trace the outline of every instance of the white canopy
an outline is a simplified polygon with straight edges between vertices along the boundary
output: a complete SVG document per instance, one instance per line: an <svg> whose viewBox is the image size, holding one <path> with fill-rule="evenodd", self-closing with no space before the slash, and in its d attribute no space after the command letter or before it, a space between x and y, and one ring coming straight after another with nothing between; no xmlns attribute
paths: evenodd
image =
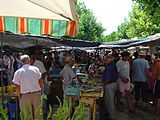
<svg viewBox="0 0 160 120"><path fill-rule="evenodd" d="M0 16L17 17L35 18L48 19L66 20L68 21L71 20L75 20L77 19L76 12L74 6L73 0L0 0Z"/></svg>

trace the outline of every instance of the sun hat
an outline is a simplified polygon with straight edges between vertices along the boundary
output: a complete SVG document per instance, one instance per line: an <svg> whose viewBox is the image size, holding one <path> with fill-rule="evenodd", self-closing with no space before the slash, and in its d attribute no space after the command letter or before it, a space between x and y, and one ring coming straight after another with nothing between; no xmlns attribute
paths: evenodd
<svg viewBox="0 0 160 120"><path fill-rule="evenodd" d="M139 54L139 56L146 56L146 52L144 51L140 51Z"/></svg>

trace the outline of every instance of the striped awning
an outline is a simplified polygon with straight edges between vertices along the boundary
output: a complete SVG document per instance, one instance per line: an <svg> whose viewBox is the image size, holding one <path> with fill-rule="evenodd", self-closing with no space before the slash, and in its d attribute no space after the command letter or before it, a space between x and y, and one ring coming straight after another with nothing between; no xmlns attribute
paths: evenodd
<svg viewBox="0 0 160 120"><path fill-rule="evenodd" d="M40 35L44 35L59 36L66 36L64 35L73 36L73 38L76 34L76 26L75 21L56 20L42 19L37 19L14 17L0 17L0 32L10 31L10 32L22 34L29 34Z"/></svg>
<svg viewBox="0 0 160 120"><path fill-rule="evenodd" d="M72 36L72 37L76 36L78 28L78 20L77 13L75 9L75 0L1 0L0 7L0 32L10 31L10 32L22 34L46 35L56 36Z"/></svg>

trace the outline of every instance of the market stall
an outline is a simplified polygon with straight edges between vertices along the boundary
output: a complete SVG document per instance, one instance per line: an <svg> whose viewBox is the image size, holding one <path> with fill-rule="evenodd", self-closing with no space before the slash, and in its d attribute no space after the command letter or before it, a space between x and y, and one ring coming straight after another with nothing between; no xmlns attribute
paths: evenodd
<svg viewBox="0 0 160 120"><path fill-rule="evenodd" d="M90 119L94 120L99 119L99 118L101 116L97 116L97 112L98 114L99 115L100 113L100 106L98 101L102 98L103 98L104 91L103 88L101 81L102 77L102 75L100 74L95 75L93 78L90 78L88 74L82 74L84 73L80 74L78 73L79 80L81 84L80 85L80 93L79 98L80 96L80 102L84 103L85 105L89 107L90 110L91 108L91 112L87 113L88 115L89 113L88 119Z"/></svg>
<svg viewBox="0 0 160 120"><path fill-rule="evenodd" d="M31 37L30 39L29 36L22 36L16 35L16 38L14 40L13 37L14 35L7 34L4 32L8 31L14 33L22 34L41 35L46 35L46 36L50 35L59 37L62 36L66 35L74 37L77 34L78 26L77 22L78 18L74 6L75 8L75 2L77 1L68 0L70 1L62 0L57 1L55 0L47 0L49 1L41 0L43 1L35 0L12 0L14 1L6 0L1 0L0 9L1 7L0 16L0 26L1 54L1 61L3 58L3 45L13 46L16 47L21 48L28 47L39 44L56 46L54 45L56 44L52 42L54 41L47 40L47 41L41 38L35 40L35 38ZM4 89L3 78L3 72L1 72L1 77L2 95L1 93L2 101L2 105L4 102L4 98L7 97L11 97L12 95L10 92L10 96L4 93ZM6 42L6 39L10 40Z"/></svg>

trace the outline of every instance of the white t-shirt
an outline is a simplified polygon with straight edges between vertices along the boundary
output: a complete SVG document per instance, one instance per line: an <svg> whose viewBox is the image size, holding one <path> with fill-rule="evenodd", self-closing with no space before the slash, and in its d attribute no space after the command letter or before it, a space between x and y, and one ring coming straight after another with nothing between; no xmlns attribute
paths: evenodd
<svg viewBox="0 0 160 120"><path fill-rule="evenodd" d="M34 64L34 67L35 65L38 69L39 67L39 69L42 74L47 72L45 67L42 61L36 60Z"/></svg>
<svg viewBox="0 0 160 120"><path fill-rule="evenodd" d="M12 56L11 58L8 58L8 69L14 69L13 65L14 65L15 60ZM11 63L12 60L12 65Z"/></svg>
<svg viewBox="0 0 160 120"><path fill-rule="evenodd" d="M23 68L21 68L14 73L14 77L12 82L15 84L19 85L20 86L20 90L21 94L25 94L26 93L40 91L41 89L39 84L39 80L41 77L41 73L37 67L29 65L30 64L26 64L21 67Z"/></svg>
<svg viewBox="0 0 160 120"><path fill-rule="evenodd" d="M39 69L42 74L47 72L45 67L42 61L38 60L36 60L34 64L34 66L35 66ZM43 93L46 94L47 94L48 88L49 90L50 82L47 81L47 75L45 75L45 77L43 81L43 85L44 84L42 88Z"/></svg>
<svg viewBox="0 0 160 120"><path fill-rule="evenodd" d="M116 65L117 67L118 73L123 76L130 80L130 66L128 61L119 60ZM118 78L119 81L122 81L120 80L122 79Z"/></svg>

